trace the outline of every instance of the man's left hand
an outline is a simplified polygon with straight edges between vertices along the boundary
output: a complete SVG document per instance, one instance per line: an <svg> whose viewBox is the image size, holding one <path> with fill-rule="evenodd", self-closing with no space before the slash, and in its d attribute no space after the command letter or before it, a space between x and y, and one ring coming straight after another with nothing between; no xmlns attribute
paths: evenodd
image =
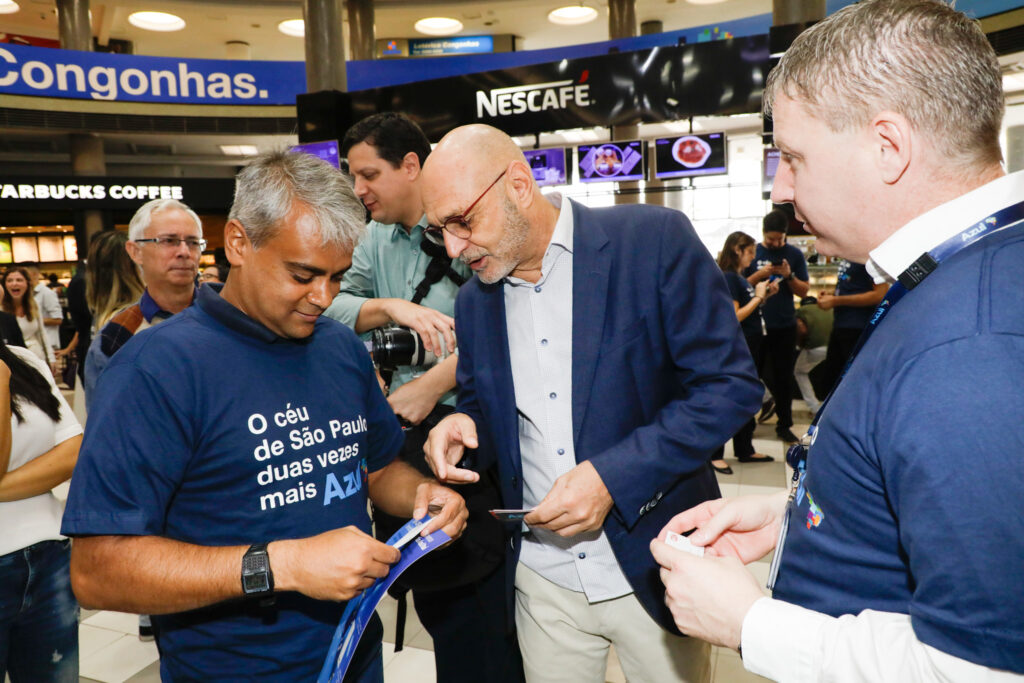
<svg viewBox="0 0 1024 683"><path fill-rule="evenodd" d="M671 547L655 538L650 545L653 556L661 567L660 576L666 588L665 601L671 612L676 626L687 635L705 640L713 644L736 649L740 646L744 618L754 603L764 596L755 578L737 558L715 556L713 548L708 548L703 558Z"/></svg>
<svg viewBox="0 0 1024 683"><path fill-rule="evenodd" d="M431 384L427 375L423 375L400 386L391 392L387 399L389 404L396 415L415 425L419 424L433 409L444 392L439 394Z"/></svg>
<svg viewBox="0 0 1024 683"><path fill-rule="evenodd" d="M528 525L551 530L564 537L568 537L589 531L600 529L613 504L611 496L593 465L588 461L584 461L556 480L552 488L538 506L523 519Z"/></svg>
<svg viewBox="0 0 1024 683"><path fill-rule="evenodd" d="M432 480L427 480L417 485L414 506L413 518L418 519L429 513L433 516L430 521L424 528L420 535L425 536L438 529L442 530L453 540L459 537L465 528L468 517L468 511L463 498L453 490Z"/></svg>
<svg viewBox="0 0 1024 683"><path fill-rule="evenodd" d="M792 269L787 259L783 259L779 265L773 266L773 270L774 274L782 276L784 278L788 279L792 273Z"/></svg>

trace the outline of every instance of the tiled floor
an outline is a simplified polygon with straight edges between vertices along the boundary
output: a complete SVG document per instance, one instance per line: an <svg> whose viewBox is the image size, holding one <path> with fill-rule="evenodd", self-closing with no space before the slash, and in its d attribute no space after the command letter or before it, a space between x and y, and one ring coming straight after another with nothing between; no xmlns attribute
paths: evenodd
<svg viewBox="0 0 1024 683"><path fill-rule="evenodd" d="M80 635L81 681L155 683L159 681L159 666L155 644L137 640L137 616L108 612L83 612ZM386 597L378 609L385 628L384 669L386 683L435 683L432 642L411 608L408 613L405 646L399 654L393 652L395 602ZM731 459L731 445L726 446L726 455L734 471L734 475L718 475L723 496L728 497L757 493L773 492L785 487L788 477L784 463L784 444L776 439L773 424L758 426L754 436L755 450L776 457L773 463L739 463ZM712 648L712 679L714 683L743 683L766 680L745 671L738 655L732 650ZM801 435L812 417L804 409L801 401L794 402L794 433ZM605 679L610 683L624 683L625 679L613 650ZM770 557L748 567L762 583L766 581Z"/></svg>

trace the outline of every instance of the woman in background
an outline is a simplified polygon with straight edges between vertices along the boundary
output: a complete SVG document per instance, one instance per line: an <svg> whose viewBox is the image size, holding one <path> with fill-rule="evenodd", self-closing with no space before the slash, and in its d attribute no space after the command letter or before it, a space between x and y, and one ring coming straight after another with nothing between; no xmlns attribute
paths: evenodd
<svg viewBox="0 0 1024 683"><path fill-rule="evenodd" d="M4 530L0 535L0 681L7 675L12 683L78 683L78 606L71 589L69 570L70 541L59 534L63 505L50 489L69 479L78 456L82 430L43 361L28 350L0 343L0 519Z"/></svg>
<svg viewBox="0 0 1024 683"><path fill-rule="evenodd" d="M738 319L752 356L756 359L765 331L764 320L760 309L767 298L778 292L778 285L765 280L753 286L740 273L754 260L756 252L756 241L744 232L733 232L728 236L717 261L725 276ZM733 437L734 454L739 462L765 462L774 460L771 456L755 453L752 442L752 436L757 423L752 417ZM711 461L712 466L718 473L733 474L732 469L723 458L725 445L717 449Z"/></svg>
<svg viewBox="0 0 1024 683"><path fill-rule="evenodd" d="M41 313L35 301L28 273L24 268L14 267L7 270L3 278L4 293L0 304L5 312L16 316L26 347L45 363L53 374L55 370L55 355L47 340Z"/></svg>
<svg viewBox="0 0 1024 683"><path fill-rule="evenodd" d="M128 241L128 234L117 230L102 232L92 240L88 254L86 265L86 300L89 308L93 315L93 338L119 310L139 300L144 290L144 285L136 265L128 255L125 246Z"/></svg>

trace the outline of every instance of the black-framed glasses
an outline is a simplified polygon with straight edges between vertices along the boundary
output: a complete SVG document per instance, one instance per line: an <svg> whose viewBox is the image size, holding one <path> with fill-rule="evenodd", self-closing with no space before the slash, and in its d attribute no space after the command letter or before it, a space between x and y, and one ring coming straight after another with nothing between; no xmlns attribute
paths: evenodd
<svg viewBox="0 0 1024 683"><path fill-rule="evenodd" d="M443 244L444 240L442 231L446 231L460 239L467 239L472 234L466 217L487 193L506 173L506 168L498 176L462 213L446 218L442 225L428 225L424 230L425 236L437 244Z"/></svg>
<svg viewBox="0 0 1024 683"><path fill-rule="evenodd" d="M203 251L208 243L205 239L191 237L183 238L175 236L162 236L160 237L139 239L133 240L136 243L153 243L161 247L168 249L176 249L184 242L191 251Z"/></svg>

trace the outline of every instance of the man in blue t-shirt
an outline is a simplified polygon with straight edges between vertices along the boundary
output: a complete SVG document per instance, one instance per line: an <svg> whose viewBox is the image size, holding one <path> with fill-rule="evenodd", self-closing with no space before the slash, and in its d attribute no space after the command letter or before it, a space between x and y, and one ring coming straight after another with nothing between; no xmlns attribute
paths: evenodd
<svg viewBox="0 0 1024 683"><path fill-rule="evenodd" d="M808 272L805 258L800 250L786 243L788 217L782 210L774 209L763 218L763 240L757 246L755 259L742 274L754 285L765 280L778 284L778 294L768 299L762 308L766 330L759 355L758 366L774 399L777 417L776 434L782 441L795 442L797 437L791 431L793 424L791 404L793 399L792 387L796 355L796 321L794 296L802 298L808 292Z"/></svg>
<svg viewBox="0 0 1024 683"><path fill-rule="evenodd" d="M888 289L888 282L875 283L863 264L842 259L838 265L837 284L833 293L821 292L817 303L821 309L834 311L832 331L829 338L825 361L825 376L820 380L823 386L831 388L836 384L848 359L852 353L860 336Z"/></svg>
<svg viewBox="0 0 1024 683"><path fill-rule="evenodd" d="M708 502L677 515L650 546L663 569L667 600L677 626L686 633L740 650L747 670L778 681L1008 681L1024 680L1024 595L1018 578L1024 563L1024 516L1019 513L1024 480L1024 426L1019 405L1024 378L1024 320L1019 268L1024 256L1024 173L1005 174L999 141L1004 105L999 59L977 23L939 1L861 0L799 34L772 72L763 91L781 160L773 189L774 202L790 202L816 239L819 252L865 264L874 278L894 283L864 333L868 335L792 462L805 472L791 492ZM773 551L776 574L772 599L743 566ZM688 542L705 549L703 558L675 550L662 541L693 530Z"/></svg>
<svg viewBox="0 0 1024 683"><path fill-rule="evenodd" d="M225 230L225 251L233 267L226 285L201 288L195 305L164 323L136 334L113 358L99 386L69 496L62 531L74 539L71 570L74 590L83 606L153 614L164 680L312 680L319 672L345 602L388 573L400 552L370 537L367 498L391 513L408 517L434 513L424 532L461 533L466 514L462 497L393 458L402 441L401 429L381 394L367 353L352 331L319 316L332 300L363 228L362 208L340 171L309 155L275 152L256 157L237 177L235 200ZM351 671L354 680L381 682L380 627L377 621L366 633Z"/></svg>

